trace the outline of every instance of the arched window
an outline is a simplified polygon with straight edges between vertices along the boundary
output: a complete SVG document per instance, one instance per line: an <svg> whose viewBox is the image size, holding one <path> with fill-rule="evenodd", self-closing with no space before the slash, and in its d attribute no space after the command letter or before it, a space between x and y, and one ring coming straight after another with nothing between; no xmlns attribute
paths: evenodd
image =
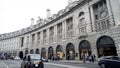
<svg viewBox="0 0 120 68"><path fill-rule="evenodd" d="M86 33L87 29L86 31L86 24L85 17L85 13L84 12L80 12L79 15L79 24L78 22L79 33Z"/></svg>
<svg viewBox="0 0 120 68"><path fill-rule="evenodd" d="M80 12L79 15L79 17L84 16L84 12Z"/></svg>

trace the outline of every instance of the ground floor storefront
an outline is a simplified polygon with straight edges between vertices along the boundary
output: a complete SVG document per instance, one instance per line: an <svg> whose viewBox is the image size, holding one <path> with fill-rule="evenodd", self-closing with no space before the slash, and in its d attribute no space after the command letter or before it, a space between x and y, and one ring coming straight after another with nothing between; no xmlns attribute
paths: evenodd
<svg viewBox="0 0 120 68"><path fill-rule="evenodd" d="M112 32L108 31L107 33L107 31L103 33L104 32L100 33L94 33L87 36L83 38L79 38L77 37L73 39L72 38L64 41L63 42L59 42L51 45L50 43L50 45L38 47L26 49L27 50L22 50L18 52L19 56L21 56L21 57L26 54L40 54L41 56L41 57L50 59L50 60L54 59L65 60L83 60L84 57L92 55L95 55L96 59L102 56L116 56L120 55L120 31L114 30Z"/></svg>

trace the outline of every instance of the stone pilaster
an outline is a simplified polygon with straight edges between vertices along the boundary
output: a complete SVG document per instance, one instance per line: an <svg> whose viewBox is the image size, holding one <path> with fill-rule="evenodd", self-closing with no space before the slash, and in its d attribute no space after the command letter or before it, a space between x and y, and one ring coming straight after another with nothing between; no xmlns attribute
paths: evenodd
<svg viewBox="0 0 120 68"><path fill-rule="evenodd" d="M116 25L115 24L113 13L111 2L110 0L106 0L106 3L109 16L110 27L112 28Z"/></svg>
<svg viewBox="0 0 120 68"><path fill-rule="evenodd" d="M57 25L55 25L54 28L54 43L58 42L57 41Z"/></svg>
<svg viewBox="0 0 120 68"><path fill-rule="evenodd" d="M47 41L46 39L47 43L48 45L49 43L49 39L50 33L50 29L48 27L47 32Z"/></svg>

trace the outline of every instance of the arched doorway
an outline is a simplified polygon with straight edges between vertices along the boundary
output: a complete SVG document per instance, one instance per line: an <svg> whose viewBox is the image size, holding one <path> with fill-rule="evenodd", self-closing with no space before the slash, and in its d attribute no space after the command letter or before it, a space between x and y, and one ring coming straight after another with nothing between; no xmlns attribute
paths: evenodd
<svg viewBox="0 0 120 68"><path fill-rule="evenodd" d="M32 48L30 51L30 54L34 54L34 50Z"/></svg>
<svg viewBox="0 0 120 68"><path fill-rule="evenodd" d="M79 50L80 60L82 60L85 56L87 58L88 55L91 55L91 48L90 43L86 40L84 40L80 42L79 46Z"/></svg>
<svg viewBox="0 0 120 68"><path fill-rule="evenodd" d="M48 59L52 59L52 58L54 54L53 47L51 45L48 49Z"/></svg>
<svg viewBox="0 0 120 68"><path fill-rule="evenodd" d="M43 48L41 50L41 56L42 58L46 58L46 50L47 49Z"/></svg>
<svg viewBox="0 0 120 68"><path fill-rule="evenodd" d="M23 58L23 52L21 50L19 53L19 56L22 60Z"/></svg>
<svg viewBox="0 0 120 68"><path fill-rule="evenodd" d="M26 56L29 52L27 49L25 52L25 54Z"/></svg>
<svg viewBox="0 0 120 68"><path fill-rule="evenodd" d="M104 36L100 37L97 41L97 47L98 53L98 57L104 56L108 56L112 55L116 56L117 54L116 48L114 42L112 38L108 36Z"/></svg>
<svg viewBox="0 0 120 68"><path fill-rule="evenodd" d="M39 54L39 49L37 48L35 52L37 54Z"/></svg>
<svg viewBox="0 0 120 68"><path fill-rule="evenodd" d="M66 47L66 59L69 60L75 60L75 48L73 44L71 43L69 43Z"/></svg>
<svg viewBox="0 0 120 68"><path fill-rule="evenodd" d="M64 54L63 51L63 47L60 45L59 44L56 48L56 53L59 58L59 59L63 59Z"/></svg>

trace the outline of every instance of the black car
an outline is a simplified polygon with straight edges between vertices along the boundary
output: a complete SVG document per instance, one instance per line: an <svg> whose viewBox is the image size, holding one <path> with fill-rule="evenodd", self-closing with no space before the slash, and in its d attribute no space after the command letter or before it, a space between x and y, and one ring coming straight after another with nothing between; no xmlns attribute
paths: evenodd
<svg viewBox="0 0 120 68"><path fill-rule="evenodd" d="M28 54L28 55L24 57L23 62L21 64L21 68L44 68L44 65L42 60L41 59L40 55L38 54Z"/></svg>
<svg viewBox="0 0 120 68"><path fill-rule="evenodd" d="M98 59L98 65L102 67L100 68L120 68L120 57L116 56L104 56L106 57L102 57Z"/></svg>

